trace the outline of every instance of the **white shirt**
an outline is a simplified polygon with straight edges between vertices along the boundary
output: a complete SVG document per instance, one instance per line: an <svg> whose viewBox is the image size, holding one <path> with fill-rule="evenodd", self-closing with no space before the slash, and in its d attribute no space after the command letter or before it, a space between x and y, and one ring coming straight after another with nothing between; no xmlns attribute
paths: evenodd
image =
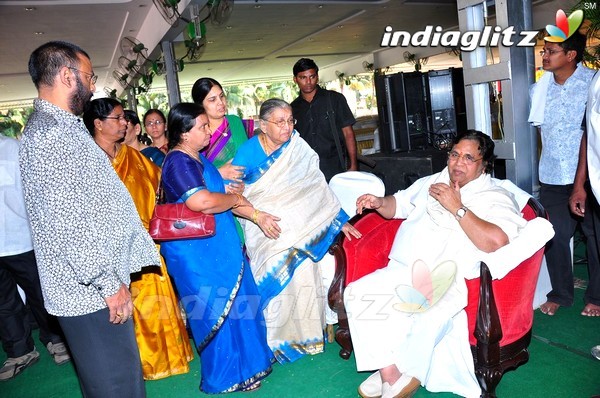
<svg viewBox="0 0 600 398"><path fill-rule="evenodd" d="M0 257L15 255L27 252L33 249L30 226L25 207L18 161L19 141L0 135Z"/></svg>
<svg viewBox="0 0 600 398"><path fill-rule="evenodd" d="M590 183L596 199L600 201L600 74L597 73L590 85L586 114L588 147L587 152L588 168Z"/></svg>

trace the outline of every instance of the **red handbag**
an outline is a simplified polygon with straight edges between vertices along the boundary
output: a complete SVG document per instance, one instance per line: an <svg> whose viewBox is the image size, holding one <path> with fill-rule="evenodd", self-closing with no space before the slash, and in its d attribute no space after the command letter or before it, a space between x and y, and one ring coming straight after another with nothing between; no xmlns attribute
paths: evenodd
<svg viewBox="0 0 600 398"><path fill-rule="evenodd" d="M216 225L214 215L191 210L183 203L162 204L158 202L163 202L162 183L157 193L157 200L152 217L149 224L149 235L156 241L164 241L195 238L201 238L214 236L216 231Z"/></svg>

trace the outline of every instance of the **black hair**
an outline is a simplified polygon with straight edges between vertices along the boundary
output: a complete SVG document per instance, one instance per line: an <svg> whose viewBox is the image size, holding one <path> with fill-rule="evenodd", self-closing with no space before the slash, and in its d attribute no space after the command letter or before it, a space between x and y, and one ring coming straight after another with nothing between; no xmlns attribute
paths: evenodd
<svg viewBox="0 0 600 398"><path fill-rule="evenodd" d="M192 88L191 94L194 102L200 104L201 104L208 94L212 88L212 87L217 86L222 90L224 89L219 82L214 79L208 77L204 77L197 80L194 84Z"/></svg>
<svg viewBox="0 0 600 398"><path fill-rule="evenodd" d="M62 67L66 67L79 68L80 63L79 54L89 59L89 55L81 48L71 43L63 41L51 41L40 46L31 53L28 64L29 73L36 88L38 89L42 86L53 86L55 78Z"/></svg>
<svg viewBox="0 0 600 398"><path fill-rule="evenodd" d="M125 119L133 125L137 125L141 123L139 118L136 112L132 110L127 109L125 110L124 111Z"/></svg>
<svg viewBox="0 0 600 398"><path fill-rule="evenodd" d="M452 148L462 140L469 140L476 141L478 145L479 154L482 158L482 160L485 164L484 172L487 174L491 174L494 166L494 160L496 159L496 155L494 155L494 151L495 145L492 139L488 135L476 130L469 129L469 130L457 134L457 135L452 142Z"/></svg>
<svg viewBox="0 0 600 398"><path fill-rule="evenodd" d="M318 74L319 70L318 66L316 64L312 59L306 58L302 58L297 61L293 67L293 75L296 76L301 72L308 71L306 70L314 69L317 74Z"/></svg>
<svg viewBox="0 0 600 398"><path fill-rule="evenodd" d="M115 99L111 98L99 98L89 102L86 106L86 108L83 114L83 120L86 127L92 136L93 138L95 135L94 122L96 119L105 120L107 116L109 116L116 106L122 106L121 102Z"/></svg>
<svg viewBox="0 0 600 398"><path fill-rule="evenodd" d="M577 64L583 60L586 44L586 36L578 32L576 32L563 42L557 43L563 50L566 54L569 51L576 51L576 55L575 60Z"/></svg>
<svg viewBox="0 0 600 398"><path fill-rule="evenodd" d="M141 122L136 112L132 110L124 110L125 118L128 122L130 122L133 126L140 125ZM152 146L152 141L150 137L141 129L140 132L136 137L138 142L148 146Z"/></svg>
<svg viewBox="0 0 600 398"><path fill-rule="evenodd" d="M172 149L181 142L182 136L185 133L189 131L195 126L197 117L202 114L205 114L205 109L201 104L193 103L179 103L172 107L168 116L168 129L169 133L168 140L168 148Z"/></svg>
<svg viewBox="0 0 600 398"><path fill-rule="evenodd" d="M159 115L164 123L168 122L164 114L161 110L155 108L151 108L153 109L149 109L144 115L143 117L144 127L148 116L155 113Z"/></svg>

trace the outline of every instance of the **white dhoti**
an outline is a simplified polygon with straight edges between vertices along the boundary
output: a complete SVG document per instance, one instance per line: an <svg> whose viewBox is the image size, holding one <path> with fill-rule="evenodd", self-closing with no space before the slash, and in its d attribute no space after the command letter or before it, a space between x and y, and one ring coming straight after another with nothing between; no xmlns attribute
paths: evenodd
<svg viewBox="0 0 600 398"><path fill-rule="evenodd" d="M466 297L464 282L460 284L454 283L441 301L425 312L419 313L410 313L402 312L394 308L394 304L402 303L394 293L397 286L401 284L411 285L411 269L395 263L351 283L345 290L344 299L350 326L358 371L373 371L395 364L401 372L416 378L432 392L449 391L467 397L478 397L481 391L474 374L474 366L467 335L467 318L464 309Z"/></svg>

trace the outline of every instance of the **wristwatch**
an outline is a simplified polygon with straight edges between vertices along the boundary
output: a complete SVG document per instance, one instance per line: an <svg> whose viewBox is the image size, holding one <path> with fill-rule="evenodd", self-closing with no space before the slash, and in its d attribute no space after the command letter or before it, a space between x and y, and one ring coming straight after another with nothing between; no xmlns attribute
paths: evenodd
<svg viewBox="0 0 600 398"><path fill-rule="evenodd" d="M457 210L455 214L455 218L458 220L462 219L466 214L468 210L468 208L464 206Z"/></svg>

